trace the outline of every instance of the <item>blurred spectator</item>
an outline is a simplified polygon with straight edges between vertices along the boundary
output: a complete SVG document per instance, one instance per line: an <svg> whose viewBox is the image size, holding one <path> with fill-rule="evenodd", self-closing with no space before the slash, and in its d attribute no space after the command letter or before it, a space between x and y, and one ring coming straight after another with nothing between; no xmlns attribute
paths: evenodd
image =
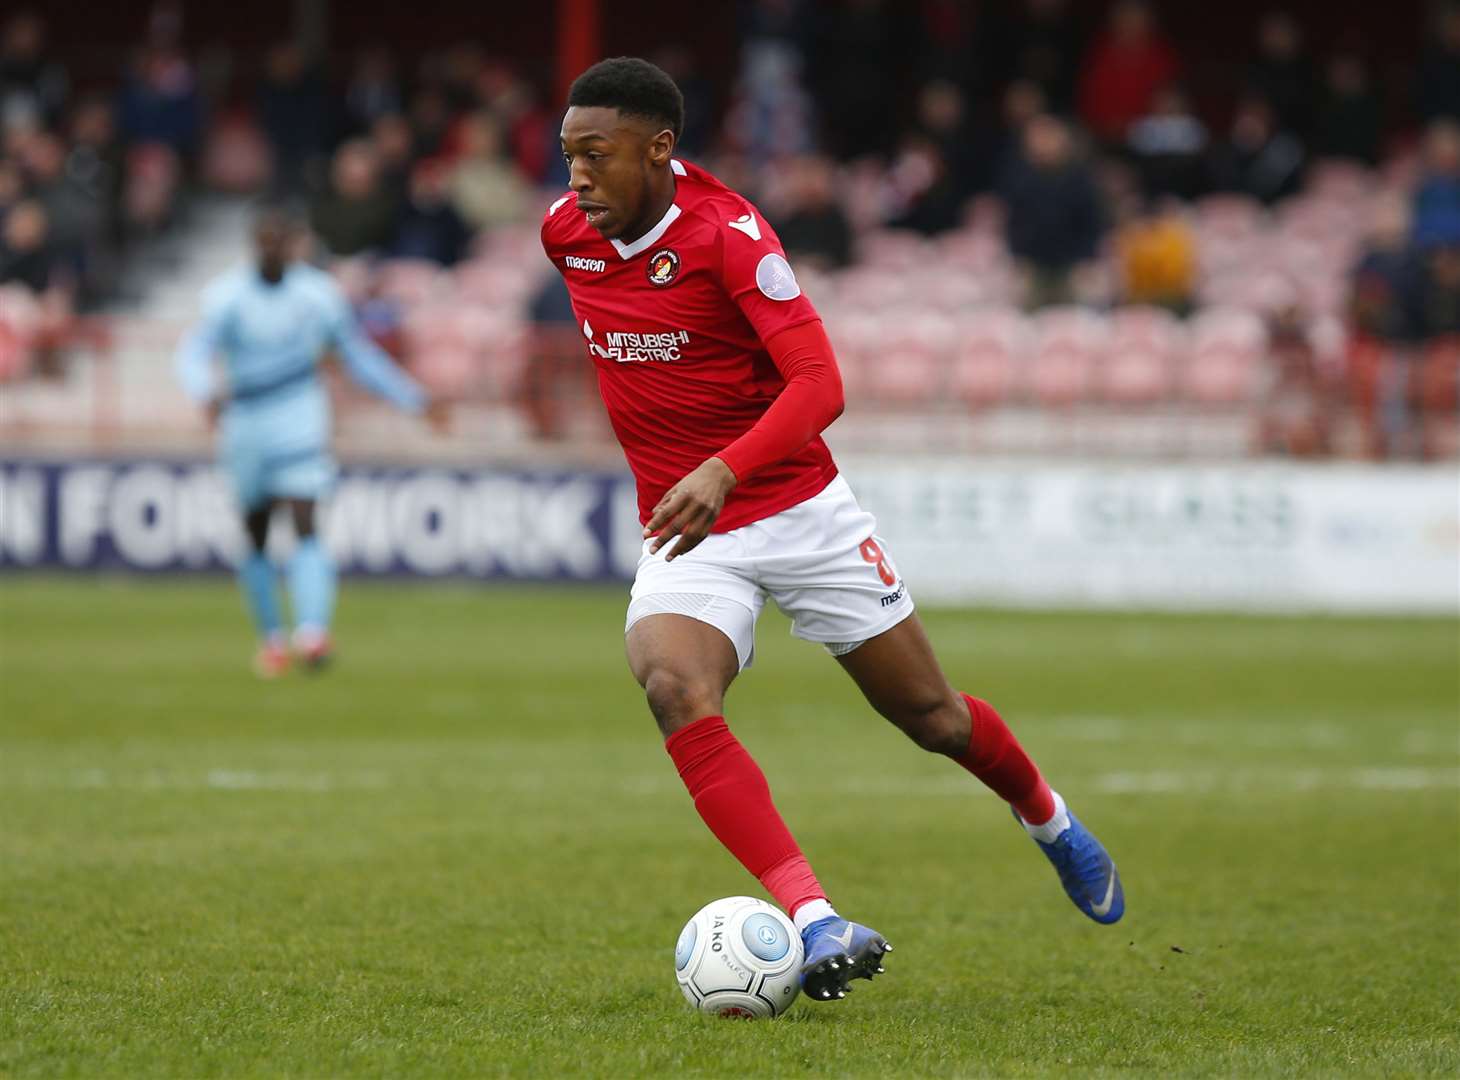
<svg viewBox="0 0 1460 1080"><path fill-rule="evenodd" d="M1107 28L1094 43L1087 56L1079 84L1079 112L1097 137L1107 142L1118 143L1125 139L1129 125L1149 110L1155 92L1175 79L1179 72L1179 62L1175 50L1157 30L1151 5L1141 0L1121 0L1111 9Z"/></svg>
<svg viewBox="0 0 1460 1080"><path fill-rule="evenodd" d="M1427 120L1447 117L1460 122L1460 4L1452 1L1442 5L1436 13L1433 32L1429 35L1419 74L1418 97L1422 117Z"/></svg>
<svg viewBox="0 0 1460 1080"><path fill-rule="evenodd" d="M18 202L6 214L0 234L0 284L18 284L37 294L44 293L51 287L53 266L47 247L49 224L44 206L38 201L32 199Z"/></svg>
<svg viewBox="0 0 1460 1080"><path fill-rule="evenodd" d="M526 221L531 192L524 180L503 155L500 125L491 112L479 110L467 118L462 127L463 151L450 182L452 204L465 221L474 229L488 229Z"/></svg>
<svg viewBox="0 0 1460 1080"><path fill-rule="evenodd" d="M1130 125L1127 148L1141 178L1143 188L1149 196L1174 195L1190 199L1205 193L1207 186L1209 136L1205 126L1192 110L1185 93L1176 85L1167 85L1156 92L1149 112Z"/></svg>
<svg viewBox="0 0 1460 1080"><path fill-rule="evenodd" d="M561 116L550 117L541 104L536 90L507 63L494 62L482 65L477 77L478 100L496 117L502 132L502 142L507 155L525 180L535 182L547 175L549 161L562 161L558 136Z"/></svg>
<svg viewBox="0 0 1460 1080"><path fill-rule="evenodd" d="M258 93L258 108L262 127L275 155L275 183L282 193L301 194L310 185L328 144L328 105L324 83L318 71L310 64L301 48L292 42L284 42L273 47L268 54L263 80Z"/></svg>
<svg viewBox="0 0 1460 1080"><path fill-rule="evenodd" d="M107 208L108 224L114 224L115 210L120 191L124 161L122 149L117 139L114 113L110 103L103 97L86 98L77 104L72 115L70 127L71 146L66 165L67 174L99 204Z"/></svg>
<svg viewBox="0 0 1460 1080"><path fill-rule="evenodd" d="M1422 252L1416 312L1422 333L1427 340L1460 336L1460 234L1444 242L1436 243Z"/></svg>
<svg viewBox="0 0 1460 1080"><path fill-rule="evenodd" d="M1220 190L1249 195L1268 204L1295 192L1299 186L1305 161L1304 148L1294 135L1277 127L1275 114L1268 103L1260 99L1248 99L1240 104L1234 116L1228 142L1216 152L1213 173L1214 186Z"/></svg>
<svg viewBox="0 0 1460 1080"><path fill-rule="evenodd" d="M830 159L816 155L805 155L791 160L788 168L785 215L776 223L776 230L787 253L799 265L804 263L823 270L842 269L852 262L852 230L845 214L836 200L834 167Z"/></svg>
<svg viewBox="0 0 1460 1080"><path fill-rule="evenodd" d="M1263 15L1258 25L1257 58L1247 71L1247 86L1252 95L1267 101L1272 108L1279 127L1302 136L1310 131L1313 118L1316 80L1313 64L1304 49L1302 29L1289 12L1273 11Z"/></svg>
<svg viewBox="0 0 1460 1080"><path fill-rule="evenodd" d="M393 60L388 50L378 47L363 51L357 59L344 96L345 115L350 134L357 135L370 131L383 116L402 114L404 106Z"/></svg>
<svg viewBox="0 0 1460 1080"><path fill-rule="evenodd" d="M809 152L812 144L812 104L801 83L802 57L792 47L782 41L762 40L743 53L741 72L736 82L726 122L726 133L733 144L756 161L766 161L785 156Z"/></svg>
<svg viewBox="0 0 1460 1080"><path fill-rule="evenodd" d="M979 178L982 155L968 120L965 98L960 88L951 80L937 79L924 84L918 93L915 131L936 147L948 173L948 183L952 197L959 205L980 189Z"/></svg>
<svg viewBox="0 0 1460 1080"><path fill-rule="evenodd" d="M123 198L123 215L130 235L149 236L167 225L172 217L182 172L178 154L170 147L157 142L134 147L127 152Z"/></svg>
<svg viewBox="0 0 1460 1080"><path fill-rule="evenodd" d="M104 230L106 208L66 169L67 149L62 140L54 135L42 134L29 140L23 162L33 195L45 211L42 229L51 258L63 269L69 281L78 279L85 269L90 242Z"/></svg>
<svg viewBox="0 0 1460 1080"><path fill-rule="evenodd" d="M336 153L331 170L331 181L328 190L315 201L311 214L311 225L332 255L352 255L385 248L393 237L395 208L389 196L381 189L376 155L369 143L363 140L351 140L343 144Z"/></svg>
<svg viewBox="0 0 1460 1080"><path fill-rule="evenodd" d="M52 124L58 119L68 92L69 83L65 69L45 56L45 24L35 12L23 11L11 16L0 33L0 118L8 119L20 115L27 115L42 124Z"/></svg>
<svg viewBox="0 0 1460 1080"><path fill-rule="evenodd" d="M164 45L145 49L136 62L121 93L118 112L121 130L129 143L159 143L184 158L190 158L198 148L203 118L203 108L192 66L180 52Z"/></svg>
<svg viewBox="0 0 1460 1080"><path fill-rule="evenodd" d="M409 123L402 114L388 113L378 117L370 129L370 141L378 162L381 188L396 206L403 204L408 197L411 177L415 160L414 147L414 134Z"/></svg>
<svg viewBox="0 0 1460 1080"><path fill-rule="evenodd" d="M1365 248L1353 271L1348 311L1355 338L1349 354L1349 385L1368 457L1384 457L1414 440L1414 417L1408 403L1409 369L1417 353L1418 341L1422 334L1420 265L1409 245L1411 207L1403 196L1390 192L1381 197L1374 206Z"/></svg>
<svg viewBox="0 0 1460 1080"><path fill-rule="evenodd" d="M1191 309L1197 270L1195 237L1183 214L1181 205L1172 199L1164 198L1151 202L1148 207L1121 226L1115 239L1123 297L1127 303L1160 306L1184 317Z"/></svg>
<svg viewBox="0 0 1460 1080"><path fill-rule="evenodd" d="M1077 158L1072 134L1065 123L1051 116L1041 116L1030 121L1025 130L1022 154L1006 169L999 188L1007 208L1006 229L1010 251L1023 265L1029 278L1028 306L1035 307L1068 302L1071 298L1071 274L1079 265L1095 258L1102 230L1102 216L1096 184L1088 166Z"/></svg>
<svg viewBox="0 0 1460 1080"><path fill-rule="evenodd" d="M1028 80L1039 87L1051 109L1062 113L1071 110L1075 103L1076 80L1085 43L1083 22L1071 11L1071 0L1020 0L1001 28L991 34L996 52L994 60L1006 82Z"/></svg>
<svg viewBox="0 0 1460 1080"><path fill-rule="evenodd" d="M60 348L70 316L70 295L57 280L47 248L48 224L44 208L36 200L24 200L12 205L0 228L0 304L15 322L23 325L22 350L6 364L8 374L16 374L31 362L32 356L40 374L49 378L62 374Z"/></svg>
<svg viewBox="0 0 1460 1080"><path fill-rule="evenodd" d="M486 60L484 52L478 43L470 41L460 41L448 48L438 62L429 68L430 74L435 78L451 112L459 114L489 103L483 101L478 88L478 79Z"/></svg>
<svg viewBox="0 0 1460 1080"><path fill-rule="evenodd" d="M892 227L910 229L931 236L956 228L960 223L964 199L939 145L925 135L916 132L906 137L887 174L894 205L900 208L887 223Z"/></svg>
<svg viewBox="0 0 1460 1080"><path fill-rule="evenodd" d="M412 171L409 184L409 196L402 210L391 250L396 256L431 260L446 267L454 265L465 255L471 236L470 232L447 198L448 169L442 162L422 162Z"/></svg>
<svg viewBox="0 0 1460 1080"><path fill-rule="evenodd" d="M1318 109L1313 141L1314 152L1317 156L1348 158L1369 165L1377 164L1381 148L1383 115L1381 102L1370 86L1368 71L1362 58L1354 52L1340 52L1331 57L1327 64L1323 92Z"/></svg>
<svg viewBox="0 0 1460 1080"><path fill-rule="evenodd" d="M416 158L435 157L443 151L451 123L451 116L444 94L433 88L424 88L412 100L410 114Z"/></svg>
<svg viewBox="0 0 1460 1080"><path fill-rule="evenodd" d="M0 157L0 224L2 224L6 216L13 207L22 200L25 194L24 178L17 163L5 157Z"/></svg>
<svg viewBox="0 0 1460 1080"><path fill-rule="evenodd" d="M1268 371L1269 383L1264 389L1258 415L1259 451L1298 457L1325 456L1331 452L1330 418L1332 411L1325 381L1319 369L1315 350L1309 340L1302 312L1290 306L1274 314L1269 323Z"/></svg>
<svg viewBox="0 0 1460 1080"><path fill-rule="evenodd" d="M1020 79L1006 86L1000 102L998 122L985 141L985 148L979 160L977 188L980 192L995 189L1007 169L1021 156L1025 129L1031 120L1048 112L1048 96L1038 83L1028 79Z"/></svg>
<svg viewBox="0 0 1460 1080"><path fill-rule="evenodd" d="M1436 120L1426 130L1423 148L1423 172L1414 197L1413 224L1413 240L1418 247L1427 248L1451 242L1460 235L1460 123L1448 120Z"/></svg>
<svg viewBox="0 0 1460 1080"><path fill-rule="evenodd" d="M1417 265L1408 243L1411 225L1410 209L1407 200L1393 192L1384 194L1374 205L1365 248L1353 269L1349 312L1352 325L1359 335L1387 344L1411 339L1418 331L1415 307L1418 286Z"/></svg>

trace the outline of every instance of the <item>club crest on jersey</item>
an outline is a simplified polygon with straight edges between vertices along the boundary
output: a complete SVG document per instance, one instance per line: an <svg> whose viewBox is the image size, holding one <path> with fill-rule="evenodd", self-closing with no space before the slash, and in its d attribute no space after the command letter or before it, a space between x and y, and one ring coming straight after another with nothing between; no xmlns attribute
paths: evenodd
<svg viewBox="0 0 1460 1080"><path fill-rule="evenodd" d="M646 265L646 275L649 282L656 287L668 287L679 277L681 262L678 254L673 248L662 248L655 251L650 257Z"/></svg>

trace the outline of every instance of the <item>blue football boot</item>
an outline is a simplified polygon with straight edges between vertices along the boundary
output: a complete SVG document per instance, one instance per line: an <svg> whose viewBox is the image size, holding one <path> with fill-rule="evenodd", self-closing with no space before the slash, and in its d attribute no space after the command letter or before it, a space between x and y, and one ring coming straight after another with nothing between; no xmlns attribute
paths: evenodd
<svg viewBox="0 0 1460 1080"><path fill-rule="evenodd" d="M1113 861L1098 840L1067 808L1070 826L1050 844L1035 838L1037 844L1055 868L1065 891L1075 905L1092 920L1102 924L1113 924L1123 916L1125 906L1122 886ZM1014 815L1023 827L1023 821L1015 810Z"/></svg>
<svg viewBox="0 0 1460 1080"><path fill-rule="evenodd" d="M800 975L802 990L813 1002L842 999L852 989L848 984L852 978L870 979L884 971L881 960L892 948L878 932L834 915L812 922L802 933L805 956Z"/></svg>

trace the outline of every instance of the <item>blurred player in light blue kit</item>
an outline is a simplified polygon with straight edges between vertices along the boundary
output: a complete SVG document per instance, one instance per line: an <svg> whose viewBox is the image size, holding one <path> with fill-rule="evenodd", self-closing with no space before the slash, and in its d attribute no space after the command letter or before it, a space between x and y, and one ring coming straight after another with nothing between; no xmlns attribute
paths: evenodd
<svg viewBox="0 0 1460 1080"><path fill-rule="evenodd" d="M316 531L316 504L329 490L336 470L330 453L331 409L327 391L319 376L319 360L327 348L338 352L355 381L407 412L425 415L437 429L445 427L446 411L363 334L344 295L329 274L293 258L300 232L293 217L282 207L265 207L253 226L257 261L222 276L206 288L202 320L182 341L176 356L177 373L187 394L206 409L210 426L217 428L220 462L231 476L248 533L249 549L237 568L239 582L262 641L254 665L261 676L274 677L287 670L290 659L276 592L275 571L265 552L270 517L279 503L288 506L299 541L286 570L294 622L293 647L306 667L318 668L331 654L329 630L336 589L336 569ZM223 379L218 380L214 357L223 359Z"/></svg>

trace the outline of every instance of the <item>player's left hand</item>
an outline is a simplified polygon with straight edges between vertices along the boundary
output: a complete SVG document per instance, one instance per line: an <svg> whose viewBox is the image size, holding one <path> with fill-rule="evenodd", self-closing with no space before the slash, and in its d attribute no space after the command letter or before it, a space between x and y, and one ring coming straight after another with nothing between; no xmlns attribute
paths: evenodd
<svg viewBox="0 0 1460 1080"><path fill-rule="evenodd" d="M738 481L730 467L718 457L711 457L669 489L656 506L644 531L645 538L654 537L649 549L651 554L656 553L677 535L679 540L665 556L666 561L670 561L698 546L705 539L722 509L726 498Z"/></svg>

